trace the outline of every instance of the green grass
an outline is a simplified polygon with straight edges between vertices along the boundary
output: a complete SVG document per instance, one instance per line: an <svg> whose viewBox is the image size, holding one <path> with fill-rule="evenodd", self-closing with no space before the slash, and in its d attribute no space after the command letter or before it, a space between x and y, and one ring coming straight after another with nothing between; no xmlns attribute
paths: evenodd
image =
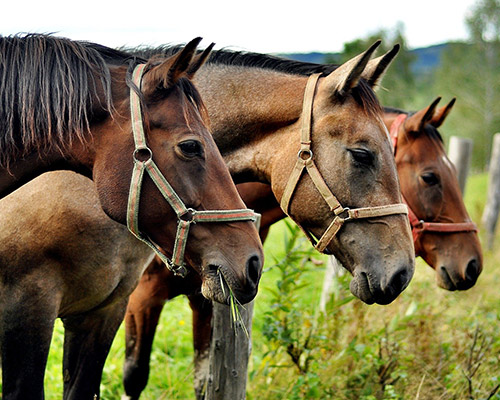
<svg viewBox="0 0 500 400"><path fill-rule="evenodd" d="M253 351L250 363L248 400L281 399L486 399L500 380L500 270L496 267L500 259L500 238L493 251L484 251L484 270L475 287L465 292L449 292L436 287L434 271L418 259L415 276L407 290L389 306L366 305L357 300L350 301L348 287L349 277L340 278L341 292L329 305L327 317L322 318L317 312L323 277L322 267L311 264L307 271L298 276L293 310L295 329L315 332L306 352L310 360L305 370L299 370L273 333L265 333L266 319L275 315L278 320L283 314L275 313L276 289L281 277L279 268L270 268L274 261L284 258L285 226L281 222L273 227L265 246L266 266L256 303L253 331ZM154 343L149 384L142 397L146 400L193 399L191 313L186 299L181 297L170 302L165 307ZM122 393L121 374L124 356L124 335L123 326L115 340L105 367L101 393L104 399L119 399ZM48 400L61 398L62 388L61 370L62 328L57 324L46 373L46 394ZM466 204L473 220L479 223L486 196L487 179L485 174L469 177L466 193ZM318 261L326 259L318 254L313 257ZM491 399L500 399L496 393Z"/></svg>

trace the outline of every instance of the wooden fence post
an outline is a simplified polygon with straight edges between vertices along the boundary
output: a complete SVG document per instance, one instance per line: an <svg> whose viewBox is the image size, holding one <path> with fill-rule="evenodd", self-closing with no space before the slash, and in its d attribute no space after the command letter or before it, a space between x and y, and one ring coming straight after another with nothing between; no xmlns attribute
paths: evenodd
<svg viewBox="0 0 500 400"><path fill-rule="evenodd" d="M473 141L472 139L458 137L456 136L451 136L450 138L448 154L449 158L456 168L457 172L457 176L462 194L464 194L467 177L470 166L470 162L472 153Z"/></svg>
<svg viewBox="0 0 500 400"><path fill-rule="evenodd" d="M251 326L252 322L254 301L253 301L240 308L242 319L248 331L248 337L241 327L232 327L230 311L230 306L214 303L212 326L212 338L209 359L209 372L205 400L244 400L246 397L246 388L248 363L251 350Z"/></svg>
<svg viewBox="0 0 500 400"><path fill-rule="evenodd" d="M482 217L482 225L486 231L488 248L491 249L493 245L494 237L499 214L500 202L500 133L496 133L493 138L493 144L490 162L489 170L488 189L487 200Z"/></svg>
<svg viewBox="0 0 500 400"><path fill-rule="evenodd" d="M248 363L251 351L251 333L253 316L254 300L240 308L241 323L245 325L246 332L240 327L233 324L229 306L213 302L212 335L209 356L209 366L206 390L204 400L244 400L246 396L246 387L248 371ZM257 230L260 230L261 215L257 213L257 219L255 223Z"/></svg>

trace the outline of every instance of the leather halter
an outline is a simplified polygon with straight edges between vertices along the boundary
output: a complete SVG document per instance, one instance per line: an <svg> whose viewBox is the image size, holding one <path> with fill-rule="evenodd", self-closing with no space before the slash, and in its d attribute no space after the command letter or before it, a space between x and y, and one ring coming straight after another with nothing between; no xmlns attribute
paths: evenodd
<svg viewBox="0 0 500 400"><path fill-rule="evenodd" d="M131 86L130 93L130 102L132 126L135 148L133 155L134 163L128 200L127 217L127 226L132 234L152 248L171 271L176 275L184 276L188 273L184 263L184 254L190 225L200 222L219 222L224 223L238 221L256 221L257 215L250 209L198 211L187 207L177 194L154 162L152 151L147 145L142 119L141 102L139 96ZM172 258L170 259L164 255L159 246L139 230L139 205L142 182L146 171L166 200L175 212L178 218L178 223ZM134 70L132 78L135 85L140 89L145 64L140 64Z"/></svg>
<svg viewBox="0 0 500 400"><path fill-rule="evenodd" d="M313 74L308 79L304 95L303 102L300 149L298 153L296 163L292 171L284 191L280 204L284 212L288 215L291 198L304 171L308 173L313 183L334 214L334 219L318 241L308 231L298 224L314 246L318 251L323 252L345 222L351 221L356 219L373 218L398 214L408 214L406 204L396 204L372 207L368 207L353 209L347 207L343 207L335 196L330 190L324 180L313 159L313 153L311 149L311 132L312 110L314 95L318 80L321 74Z"/></svg>
<svg viewBox="0 0 500 400"><path fill-rule="evenodd" d="M423 220L418 218L407 202L403 194L402 195L403 201L408 207L408 214L412 230L412 234L415 245L424 232L454 233L465 232L477 232L478 230L477 226L473 221L467 222L454 223L444 222L426 222ZM401 114L392 122L390 129L390 134L394 151L394 156L396 156L398 137L400 127L403 125L407 117L407 114Z"/></svg>

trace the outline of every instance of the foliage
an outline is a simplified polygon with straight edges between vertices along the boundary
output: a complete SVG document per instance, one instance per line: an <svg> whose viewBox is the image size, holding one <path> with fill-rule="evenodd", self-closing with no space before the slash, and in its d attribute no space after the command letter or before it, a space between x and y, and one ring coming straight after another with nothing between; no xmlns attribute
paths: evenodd
<svg viewBox="0 0 500 400"><path fill-rule="evenodd" d="M277 260L275 266L268 268L263 275L256 304L253 328L253 348L249 371L248 400L302 399L367 400L390 399L499 400L500 366L500 271L496 266L500 257L500 238L497 238L495 250L484 254L484 270L475 287L465 292L447 292L434 284L435 273L420 260L411 285L389 306L368 306L353 298L349 290L350 275L338 276L337 290L328 303L324 315L318 312L319 295L321 291L324 265L296 229L283 222L273 227L265 246L266 260ZM141 399L146 400L170 399L179 400L194 399L193 386L192 340L189 305L185 298L177 298L166 305L154 342L149 383ZM105 367L101 389L103 400L118 400L123 393L121 374L124 357L124 336L122 327L113 345ZM46 399L61 399L62 387L61 359L62 347L61 326L58 322L52 345L46 376ZM466 192L466 204L473 220L479 222L484 201L487 175L469 176Z"/></svg>
<svg viewBox="0 0 500 400"><path fill-rule="evenodd" d="M413 106L411 97L408 94L416 93L417 89L416 85L417 81L412 70L412 64L416 57L408 50L404 33L404 24L398 23L393 31L385 30L378 31L366 38L344 43L344 48L339 61L344 62L365 50L377 40L383 40L376 54L382 54L388 51L396 44L400 44L400 49L398 55L390 67L390 72L385 75L382 85L383 89L378 91L378 95L382 104L404 109Z"/></svg>
<svg viewBox="0 0 500 400"><path fill-rule="evenodd" d="M451 43L443 55L439 66L434 75L434 83L429 89L448 99L457 97L457 103L446 126L446 132L459 136L468 137L474 139L474 151L472 161L473 166L478 169L484 169L489 159L493 134L500 132L500 0L479 0L472 9L466 21L470 34L470 39L468 43Z"/></svg>

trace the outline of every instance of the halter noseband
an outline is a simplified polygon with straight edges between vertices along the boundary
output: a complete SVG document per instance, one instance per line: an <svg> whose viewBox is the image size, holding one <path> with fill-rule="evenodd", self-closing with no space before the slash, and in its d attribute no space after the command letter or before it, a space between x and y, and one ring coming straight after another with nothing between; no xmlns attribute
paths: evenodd
<svg viewBox="0 0 500 400"><path fill-rule="evenodd" d="M289 211L290 202L299 180L304 170L308 173L313 183L334 214L334 219L318 241L305 229L299 225L314 246L318 251L323 252L345 222L351 221L356 219L373 218L398 214L408 214L406 204L398 204L352 209L342 206L336 197L330 190L324 180L313 159L313 153L311 149L311 131L312 109L315 90L318 80L321 74L313 74L308 79L304 95L302 116L301 135L301 145L294 168L291 173L283 194L280 204L284 212L288 215Z"/></svg>
<svg viewBox="0 0 500 400"><path fill-rule="evenodd" d="M407 202L403 194L402 195L403 201L408 207L408 214L412 230L412 234L415 245L424 232L454 233L465 232L477 232L478 230L477 225L473 222L450 223L446 222L426 222L423 220L418 218ZM398 137L400 127L403 125L407 117L407 114L401 114L392 122L390 129L390 134L394 151L394 156L396 156Z"/></svg>
<svg viewBox="0 0 500 400"><path fill-rule="evenodd" d="M152 248L165 264L176 275L185 276L187 272L184 262L184 254L189 230L191 223L206 222L220 222L224 223L238 221L256 221L258 215L249 209L198 211L187 207L177 194L154 162L152 151L147 145L142 119L141 102L135 90L131 87L130 92L130 102L132 126L135 148L133 155L134 163L128 200L127 217L127 226L132 234ZM140 232L138 216L139 212L139 204L142 181L146 171L161 193L175 212L178 218L178 223L172 259L167 258L161 251L159 246L148 237ZM145 64L140 64L134 70L132 78L135 85L140 89Z"/></svg>

